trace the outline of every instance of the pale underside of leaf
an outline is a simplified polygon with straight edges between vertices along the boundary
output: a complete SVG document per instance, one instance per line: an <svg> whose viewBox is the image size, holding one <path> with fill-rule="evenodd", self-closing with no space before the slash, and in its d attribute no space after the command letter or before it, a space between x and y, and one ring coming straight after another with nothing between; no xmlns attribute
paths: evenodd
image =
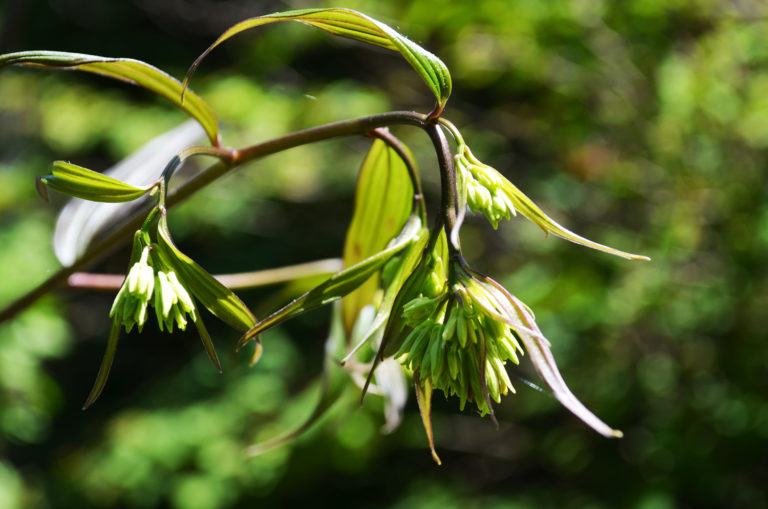
<svg viewBox="0 0 768 509"><path fill-rule="evenodd" d="M72 199L62 209L57 218L53 241L55 254L61 263L66 266L72 265L87 249L98 233L106 230L117 223L145 200L138 200L132 203L102 203L79 199ZM200 143L204 140L205 134L197 121L188 119L178 126L152 139L136 151L107 170L103 174L137 187L142 187L156 181L160 176L162 169L173 156L186 147Z"/></svg>
<svg viewBox="0 0 768 509"><path fill-rule="evenodd" d="M338 36L355 40L399 52L423 80L435 96L437 104L434 112L439 113L444 107L452 88L450 73L445 65L439 58L400 34L387 25L354 10L341 8L329 8L327 9L307 9L282 12L248 19L234 25L224 32L192 65L184 81L185 86L203 58L224 41L246 30L279 21L297 21Z"/></svg>
<svg viewBox="0 0 768 509"><path fill-rule="evenodd" d="M201 124L212 144L219 146L218 120L211 107L198 95L190 91L185 93L185 99L182 103L182 84L174 78L157 68L141 61L130 59L122 59L75 53L48 51L27 51L0 55L0 67L7 65L18 65L51 69L77 70L97 74L133 84L149 90L165 98Z"/></svg>
<svg viewBox="0 0 768 509"><path fill-rule="evenodd" d="M521 340L535 368L545 382L549 386L557 400L585 423L602 435L608 437L619 438L624 435L621 431L613 429L601 420L578 400L568 387L559 371L548 342L539 329L529 308L518 299L510 294L502 286L490 279L486 280L504 293L524 326L517 329L517 335Z"/></svg>

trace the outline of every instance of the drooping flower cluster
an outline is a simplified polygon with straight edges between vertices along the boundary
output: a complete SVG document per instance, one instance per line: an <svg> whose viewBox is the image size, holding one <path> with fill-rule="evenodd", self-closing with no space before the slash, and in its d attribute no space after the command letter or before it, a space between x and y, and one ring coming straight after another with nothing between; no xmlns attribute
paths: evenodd
<svg viewBox="0 0 768 509"><path fill-rule="evenodd" d="M474 156L467 145L462 143L458 148L454 160L460 181L466 193L466 202L472 212L484 214L495 229L502 219L507 219L517 214L511 198L504 183L504 177L493 168L483 163Z"/></svg>
<svg viewBox="0 0 768 509"><path fill-rule="evenodd" d="M153 254L153 248L149 245L143 245L138 235L136 241L141 253L139 260L133 264L113 303L110 313L111 318L124 326L126 332L130 332L135 324L141 332L148 316L148 307L154 307L160 330L174 331L174 322L179 330L185 330L187 325L187 314L194 321L196 317L195 305L189 293L179 280L175 272L164 264L161 257Z"/></svg>
<svg viewBox="0 0 768 509"><path fill-rule="evenodd" d="M523 350L516 336L516 330L521 324L502 292L490 282L478 279L461 259L452 261L444 269L443 256L434 250L425 256L424 261L404 286L401 296L402 310L399 332L392 335L394 346L389 351L407 368L418 375L417 379L429 383L431 388L442 390L445 394L458 396L462 410L468 402L473 403L483 415L492 413L491 402L499 403L502 396L515 391L504 366L510 361L517 364Z"/></svg>

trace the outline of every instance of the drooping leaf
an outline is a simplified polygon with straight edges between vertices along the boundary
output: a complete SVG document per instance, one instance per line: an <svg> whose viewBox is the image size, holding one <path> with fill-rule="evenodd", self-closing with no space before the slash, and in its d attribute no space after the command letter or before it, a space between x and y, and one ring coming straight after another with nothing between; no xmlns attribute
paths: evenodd
<svg viewBox="0 0 768 509"><path fill-rule="evenodd" d="M196 327L202 343L209 358L219 372L222 373L222 368L214 347L212 340L199 313L196 312L193 316L193 321Z"/></svg>
<svg viewBox="0 0 768 509"><path fill-rule="evenodd" d="M7 65L19 65L52 69L69 69L94 73L143 87L165 98L200 123L206 132L212 144L219 146L218 121L212 109L202 98L192 92L186 93L182 103L182 85L174 78L153 66L141 61L130 59L105 57L85 54L51 51L25 51L0 55L0 67Z"/></svg>
<svg viewBox="0 0 768 509"><path fill-rule="evenodd" d="M119 321L115 320L112 324L105 353L101 364L93 387L87 399L82 408L84 410L93 404L102 392L107 380L115 354L120 332L121 325Z"/></svg>
<svg viewBox="0 0 768 509"><path fill-rule="evenodd" d="M569 389L560 373L550 348L549 342L543 335L537 325L530 309L523 303L504 289L501 285L489 278L484 279L498 289L506 298L519 322L519 327L512 326L516 331L531 359L532 364L545 382L549 386L557 400L585 423L603 436L617 438L623 437L623 433L610 427L584 406Z"/></svg>
<svg viewBox="0 0 768 509"><path fill-rule="evenodd" d="M433 232L429 238L425 235L422 242L414 246L406 258L400 272L387 292L379 314L373 322L381 328L371 331L377 333L379 346L361 394L361 402L366 395L368 388L379 365L387 358L395 354L410 331L405 329L405 321L401 311L405 304L420 294L427 277L434 271L440 272L441 276L445 279L445 262L438 265L437 260L448 260L447 242L444 229L440 228L437 233ZM432 250L427 251L430 245Z"/></svg>
<svg viewBox="0 0 768 509"><path fill-rule="evenodd" d="M433 432L431 418L431 402L433 389L429 377L421 379L417 370L414 374L413 379L420 413L422 421L428 440L429 445L433 460L439 465L441 465L441 461L435 450Z"/></svg>
<svg viewBox="0 0 768 509"><path fill-rule="evenodd" d="M505 193L512 203L516 210L543 229L546 232L551 233L566 240L620 257L632 260L650 260L650 257L625 252L603 245L580 236L564 227L545 214L534 202L508 180L502 176L503 188Z"/></svg>
<svg viewBox="0 0 768 509"><path fill-rule="evenodd" d="M244 332L252 328L256 323L256 319L248 308L233 292L223 285L190 258L181 252L174 244L170 235L165 217L158 222L158 251L165 262L176 272L179 279L182 283L204 307L220 319L239 331Z"/></svg>
<svg viewBox="0 0 768 509"><path fill-rule="evenodd" d="M405 164L396 152L382 140L377 139L373 143L360 169L356 190L353 216L347 232L343 257L344 267L350 267L385 248L388 242L397 235L407 220L412 208L414 190ZM342 300L342 311L344 326L347 333L351 331L360 309L371 303L379 284L379 278L375 276Z"/></svg>
<svg viewBox="0 0 768 509"><path fill-rule="evenodd" d="M420 218L412 216L403 228L399 236L391 242L387 248L334 275L313 289L299 297L263 320L250 329L240 340L238 344L238 349L243 347L249 341L265 331L283 322L304 312L332 302L341 298L358 288L385 264L391 258L413 242L423 231Z"/></svg>
<svg viewBox="0 0 768 509"><path fill-rule="evenodd" d="M136 187L94 171L63 161L55 161L49 169L51 174L40 178L40 182L55 190L71 196L88 200L102 202L123 202L135 200L148 192L150 187L142 188Z"/></svg>
<svg viewBox="0 0 768 509"><path fill-rule="evenodd" d="M405 37L387 25L354 10L341 8L327 8L325 9L307 9L281 12L248 19L234 25L224 32L192 65L184 80L185 86L203 58L219 45L230 38L246 30L278 21L297 21L320 29L332 34L399 52L425 82L437 99L435 114L440 114L451 92L452 87L450 74L444 63L436 56Z"/></svg>

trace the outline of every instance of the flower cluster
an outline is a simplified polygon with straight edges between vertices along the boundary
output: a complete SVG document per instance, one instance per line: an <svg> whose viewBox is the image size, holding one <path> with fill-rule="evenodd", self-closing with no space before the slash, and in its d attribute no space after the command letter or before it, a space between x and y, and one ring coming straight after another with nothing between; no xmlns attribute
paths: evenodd
<svg viewBox="0 0 768 509"><path fill-rule="evenodd" d="M127 276L114 301L109 316L124 327L127 333L135 326L141 331L147 319L149 306L154 307L160 330L174 331L174 322L179 330L186 330L188 314L194 322L196 318L195 305L189 293L179 280L175 272L171 269L154 253L151 245L144 245L137 234L135 250L141 252L139 260L132 264Z"/></svg>
<svg viewBox="0 0 768 509"><path fill-rule="evenodd" d="M443 269L442 257L434 252L427 255L427 262L415 271L413 281L404 288L400 342L393 356L417 375L419 380L428 381L431 387L442 390L445 394L459 396L461 409L465 408L467 402L474 403L483 415L492 413L491 401L500 402L502 396L515 391L504 366L509 361L517 364L523 350L517 339L515 329L520 320L510 315L510 307L504 293L491 283L475 276L462 260L452 261L447 271Z"/></svg>
<svg viewBox="0 0 768 509"><path fill-rule="evenodd" d="M472 212L484 214L495 229L502 219L508 219L517 213L504 183L505 179L498 171L478 160L472 153L467 145L461 143L454 158L459 180L466 194L466 202Z"/></svg>

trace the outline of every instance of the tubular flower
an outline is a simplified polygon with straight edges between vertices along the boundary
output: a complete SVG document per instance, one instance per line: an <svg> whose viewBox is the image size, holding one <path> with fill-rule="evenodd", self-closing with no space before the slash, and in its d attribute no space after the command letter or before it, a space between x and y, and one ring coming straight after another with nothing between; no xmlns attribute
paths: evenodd
<svg viewBox="0 0 768 509"><path fill-rule="evenodd" d="M113 321L124 327L126 332L130 332L135 324L141 332L148 316L148 307L154 307L160 330L174 331L174 322L179 330L186 330L188 314L194 322L197 318L194 301L173 270L166 266L162 259L152 252L157 248L152 244L148 245L137 238L134 249L141 252L140 258L131 267L113 303L110 314Z"/></svg>
<svg viewBox="0 0 768 509"><path fill-rule="evenodd" d="M150 246L144 246L139 260L132 265L113 303L109 316L116 322L124 326L126 332L130 332L135 324L141 332L147 317L147 307L151 300L155 286L154 270L150 263Z"/></svg>
<svg viewBox="0 0 768 509"><path fill-rule="evenodd" d="M178 279L175 272L171 270L167 272L161 270L157 272L155 277L157 290L155 294L155 300L154 305L157 318L160 329L163 330L163 325L168 332L173 332L174 321L179 330L185 330L187 325L186 314L190 314L193 321L196 319L194 303L190 295Z"/></svg>

